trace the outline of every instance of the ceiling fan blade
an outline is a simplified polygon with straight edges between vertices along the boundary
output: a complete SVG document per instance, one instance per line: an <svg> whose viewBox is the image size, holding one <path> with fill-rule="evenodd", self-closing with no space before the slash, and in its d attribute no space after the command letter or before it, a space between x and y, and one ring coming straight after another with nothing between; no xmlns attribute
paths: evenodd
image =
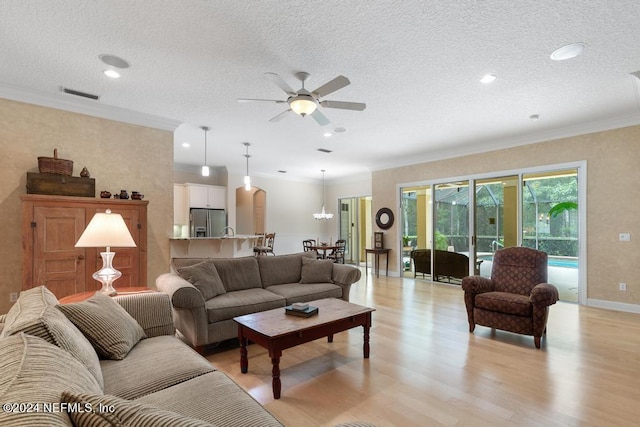
<svg viewBox="0 0 640 427"><path fill-rule="evenodd" d="M278 86L285 92L290 95L295 95L296 93L278 74L271 72L265 72L264 75Z"/></svg>
<svg viewBox="0 0 640 427"><path fill-rule="evenodd" d="M268 121L272 122L276 122L282 120L287 114L293 110L289 109L275 116Z"/></svg>
<svg viewBox="0 0 640 427"><path fill-rule="evenodd" d="M314 94L320 97L322 97L334 92L350 84L349 79L341 75L339 76L321 86L312 92Z"/></svg>
<svg viewBox="0 0 640 427"><path fill-rule="evenodd" d="M366 107L365 103L350 102L338 101L332 101L326 100L328 101L321 101L319 104L326 108L334 108L352 110L359 111L363 111Z"/></svg>
<svg viewBox="0 0 640 427"><path fill-rule="evenodd" d="M258 102L267 102L282 103L286 103L286 101L282 100L261 99L252 99L242 98L238 98L237 101L241 103Z"/></svg>
<svg viewBox="0 0 640 427"><path fill-rule="evenodd" d="M311 116L320 126L324 126L329 124L330 122L328 118L322 113L317 109L311 114Z"/></svg>

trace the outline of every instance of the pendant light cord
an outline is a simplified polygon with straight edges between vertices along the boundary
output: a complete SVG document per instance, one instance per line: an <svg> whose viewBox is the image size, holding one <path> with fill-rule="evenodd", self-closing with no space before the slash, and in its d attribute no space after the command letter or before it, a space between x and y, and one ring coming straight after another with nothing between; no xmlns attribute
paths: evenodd
<svg viewBox="0 0 640 427"><path fill-rule="evenodd" d="M246 155L245 153L246 161L246 176L249 176L249 156L250 158L249 151L248 153L250 143L246 142L244 144L246 148Z"/></svg>
<svg viewBox="0 0 640 427"><path fill-rule="evenodd" d="M207 134L210 129L210 127L205 126L201 126L201 129L204 131L205 135L205 148L204 165L207 166Z"/></svg>
<svg viewBox="0 0 640 427"><path fill-rule="evenodd" d="M324 208L325 202L325 170L322 170L322 185L323 189L322 198L322 208Z"/></svg>

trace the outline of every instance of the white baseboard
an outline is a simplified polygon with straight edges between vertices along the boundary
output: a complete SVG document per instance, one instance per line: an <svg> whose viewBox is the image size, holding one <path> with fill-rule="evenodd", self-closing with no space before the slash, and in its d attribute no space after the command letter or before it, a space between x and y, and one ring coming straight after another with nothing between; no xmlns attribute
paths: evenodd
<svg viewBox="0 0 640 427"><path fill-rule="evenodd" d="M587 306L588 306L613 310L634 313L640 314L640 305L634 304L616 302L603 300L591 299L587 299Z"/></svg>

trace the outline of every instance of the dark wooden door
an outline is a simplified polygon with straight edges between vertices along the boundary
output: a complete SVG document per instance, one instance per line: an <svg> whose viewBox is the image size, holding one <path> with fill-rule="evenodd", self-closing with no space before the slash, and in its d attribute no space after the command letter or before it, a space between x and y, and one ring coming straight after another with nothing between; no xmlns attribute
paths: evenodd
<svg viewBox="0 0 640 427"><path fill-rule="evenodd" d="M32 287L44 285L58 297L85 291L86 271L85 249L73 247L85 228L85 209L77 207L35 207L32 227L35 234L33 252L33 282Z"/></svg>

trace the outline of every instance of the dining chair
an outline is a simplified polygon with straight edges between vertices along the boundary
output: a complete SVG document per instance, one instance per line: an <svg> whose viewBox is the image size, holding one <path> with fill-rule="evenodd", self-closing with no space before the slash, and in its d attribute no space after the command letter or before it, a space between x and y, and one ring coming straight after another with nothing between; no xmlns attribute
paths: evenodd
<svg viewBox="0 0 640 427"><path fill-rule="evenodd" d="M335 243L336 248L326 257L332 260L336 263L340 263L344 264L345 258L346 240L342 239L338 239Z"/></svg>
<svg viewBox="0 0 640 427"><path fill-rule="evenodd" d="M256 256L266 255L270 254L275 255L273 248L275 236L275 233L269 233L264 235L263 241L261 245L254 246L253 251Z"/></svg>
<svg viewBox="0 0 640 427"><path fill-rule="evenodd" d="M314 239L307 239L302 241L304 253L305 252L311 251L313 246L316 246L316 240Z"/></svg>

